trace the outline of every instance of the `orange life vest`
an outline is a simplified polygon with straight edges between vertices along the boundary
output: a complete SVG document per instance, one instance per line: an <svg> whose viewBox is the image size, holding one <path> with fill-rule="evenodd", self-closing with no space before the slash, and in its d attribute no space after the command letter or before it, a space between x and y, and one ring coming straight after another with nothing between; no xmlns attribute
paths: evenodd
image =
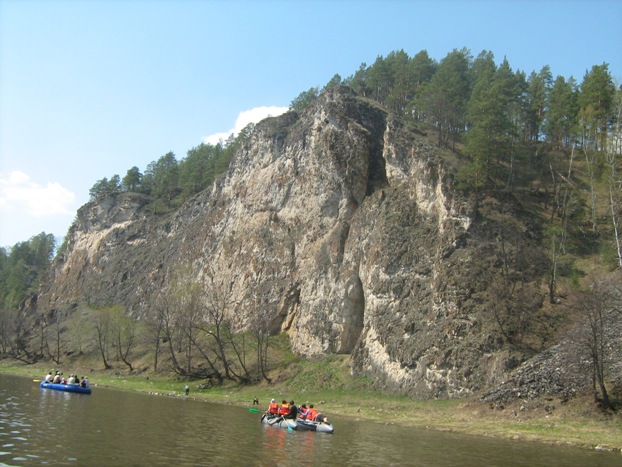
<svg viewBox="0 0 622 467"><path fill-rule="evenodd" d="M269 406L268 412L271 414L278 414L279 410L279 406L278 403L270 403Z"/></svg>
<svg viewBox="0 0 622 467"><path fill-rule="evenodd" d="M284 404L282 405L281 405L278 411L278 414L281 415L285 415L289 414L289 406L288 404Z"/></svg>
<svg viewBox="0 0 622 467"><path fill-rule="evenodd" d="M319 412L318 412L313 408L309 408L307 412L307 414L306 419L314 421Z"/></svg>

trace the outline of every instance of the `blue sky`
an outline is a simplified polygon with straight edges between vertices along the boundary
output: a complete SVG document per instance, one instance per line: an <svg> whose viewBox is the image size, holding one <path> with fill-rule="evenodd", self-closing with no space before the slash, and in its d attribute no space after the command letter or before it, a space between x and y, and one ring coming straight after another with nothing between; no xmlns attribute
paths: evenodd
<svg viewBox="0 0 622 467"><path fill-rule="evenodd" d="M344 78L353 74L363 62L371 65L378 56L402 49L412 56L424 49L438 61L455 48L467 47L476 56L481 50L492 50L498 63L506 56L512 68L530 72L549 64L554 75L573 76L580 82L588 68L607 62L613 77L622 83L622 2L618 0L427 1L303 0L156 0L46 0L0 0L0 246L10 246L45 231L62 238L97 180L117 174L122 177L133 165L142 170L170 150L181 160L187 151L211 136L231 133L238 126L285 109L300 92L326 83L337 72Z"/></svg>

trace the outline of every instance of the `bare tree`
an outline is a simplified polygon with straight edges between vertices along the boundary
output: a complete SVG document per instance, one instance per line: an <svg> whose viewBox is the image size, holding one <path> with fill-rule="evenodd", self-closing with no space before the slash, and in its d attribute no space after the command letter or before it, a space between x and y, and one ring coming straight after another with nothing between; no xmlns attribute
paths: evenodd
<svg viewBox="0 0 622 467"><path fill-rule="evenodd" d="M136 343L136 322L130 316L129 317L123 307L116 306L111 309L111 329L112 345L116 350L117 356L129 369L130 374L133 370L133 367L129 359L130 354Z"/></svg>
<svg viewBox="0 0 622 467"><path fill-rule="evenodd" d="M619 268L622 267L622 235L620 222L622 215L622 179L619 175L617 170L619 163L619 155L613 147L605 153L609 170L609 178L608 182L609 194L609 204L612 223L614 236L614 240ZM618 131L620 131L620 123L618 122ZM619 121L622 117L618 116ZM619 106L622 107L622 103ZM622 102L622 97L620 100Z"/></svg>
<svg viewBox="0 0 622 467"><path fill-rule="evenodd" d="M79 354L83 353L86 337L90 334L89 323L84 311L78 308L73 314L68 324L68 332L71 338L72 344L76 347Z"/></svg>
<svg viewBox="0 0 622 467"><path fill-rule="evenodd" d="M177 325L173 298L170 296L168 291L163 291L157 298L154 304L158 333L162 332L162 342L167 344L172 365L174 371L181 375L185 373L180 365L176 356L175 341L177 334Z"/></svg>
<svg viewBox="0 0 622 467"><path fill-rule="evenodd" d="M27 327L25 314L19 311L6 308L0 309L0 334L2 354L27 363L32 363L33 359L27 347L26 331Z"/></svg>
<svg viewBox="0 0 622 467"><path fill-rule="evenodd" d="M256 351L258 372L261 378L270 383L271 379L267 376L268 366L268 360L271 332L271 320L266 307L263 306L261 297L257 297L255 304L255 308L253 317L252 332L256 342Z"/></svg>
<svg viewBox="0 0 622 467"><path fill-rule="evenodd" d="M105 369L109 369L113 367L109 364L109 351L110 329L110 324L111 318L109 309L104 308L99 310L94 311L94 323L95 337L98 349L99 349L103 364Z"/></svg>
<svg viewBox="0 0 622 467"><path fill-rule="evenodd" d="M202 306L204 319L202 330L211 339L214 353L222 366L225 379L235 379L241 382L246 382L250 380L249 373L245 361L244 341L238 342L238 337L232 330L231 323L227 317L227 311L232 307L231 290L218 280L214 271L209 271L206 275L202 287Z"/></svg>
<svg viewBox="0 0 622 467"><path fill-rule="evenodd" d="M611 217L614 235L614 241L617 257L619 267L622 267L622 235L620 222L622 215L622 181L617 181L612 178L609 187L609 196Z"/></svg>
<svg viewBox="0 0 622 467"><path fill-rule="evenodd" d="M550 241L551 251L551 265L549 279L549 302L552 304L557 303L557 281L559 261L559 257L565 253L569 218L571 214L570 208L573 197L574 185L572 181L574 156L574 145L569 158L567 177L554 170L552 165L549 167L555 188L555 202L551 214L551 224L547 230L548 237ZM558 214L561 220L559 225L554 224L556 214Z"/></svg>
<svg viewBox="0 0 622 467"><path fill-rule="evenodd" d="M11 327L12 317L10 311L6 308L0 306L0 356L8 356L11 345L11 338L10 340L11 332Z"/></svg>
<svg viewBox="0 0 622 467"><path fill-rule="evenodd" d="M153 347L153 358L154 364L153 366L154 372L158 372L159 356L161 352L161 344L164 338L164 325L163 314L159 311L165 307L164 303L166 299L165 295L159 294L156 298L152 306L144 316L145 330L144 337L148 347Z"/></svg>
<svg viewBox="0 0 622 467"><path fill-rule="evenodd" d="M181 266L177 270L173 279L158 301L158 312L165 340L168 344L174 371L183 377L202 378L214 378L221 382L223 378L220 370L216 364L217 357L214 351L209 335L206 331L207 325L202 301L203 289L190 268Z"/></svg>
<svg viewBox="0 0 622 467"><path fill-rule="evenodd" d="M612 280L610 281L611 299L611 304L613 311L618 313L618 314L622 315L622 268L618 268L612 275Z"/></svg>
<svg viewBox="0 0 622 467"><path fill-rule="evenodd" d="M530 253L523 251L516 251L516 245L510 247L503 236L499 234L495 260L500 266L499 272L491 278L491 291L494 296L492 313L501 333L507 342L518 345L522 344L525 337L535 331L534 330L537 311L542 307L543 297L538 291L536 286L529 280L529 276L537 276L538 262Z"/></svg>
<svg viewBox="0 0 622 467"><path fill-rule="evenodd" d="M278 317L279 297L274 291L282 290L282 285L278 280L270 281L260 281L256 279L254 285L250 287L252 296L248 300L253 303L252 326L251 330L256 344L256 351L258 376L268 382L272 382L268 376L269 364L269 351L272 336L279 332L281 322ZM259 277L260 273L256 276Z"/></svg>
<svg viewBox="0 0 622 467"><path fill-rule="evenodd" d="M231 368L228 362L227 353L225 346L224 334L226 325L225 314L228 297L224 290L215 281L213 273L207 277L204 289L205 293L203 301L203 305L205 320L202 328L205 333L212 337L213 343L214 351L223 368L225 378L232 379L232 373Z"/></svg>
<svg viewBox="0 0 622 467"><path fill-rule="evenodd" d="M617 315L614 311L620 307L620 299L615 289L615 283L608 280L602 280L593 284L590 288L579 296L576 307L581 311L582 319L579 336L579 343L586 351L589 359L593 385L594 401L602 403L603 408L610 410L614 408L607 389L608 371L612 357L612 318Z"/></svg>
<svg viewBox="0 0 622 467"><path fill-rule="evenodd" d="M179 279L175 286L175 303L179 328L183 337L183 345L185 361L185 374L189 376L195 374L193 360L195 351L199 351L203 357L207 356L202 350L200 343L197 338L197 332L202 326L203 320L200 302L200 288L197 282L192 280L187 276Z"/></svg>
<svg viewBox="0 0 622 467"><path fill-rule="evenodd" d="M246 383L251 381L250 373L249 373L246 362L246 341L244 333L237 333L233 332L231 323L228 319L225 325L225 338L229 348L233 351L236 360L231 360L237 362L233 367L232 372L240 382Z"/></svg>
<svg viewBox="0 0 622 467"><path fill-rule="evenodd" d="M598 152L595 150L589 150L583 145L583 150L585 157L587 170L588 174L590 194L590 218L592 226L592 232L597 233L596 189L595 187L596 181L596 173L598 162Z"/></svg>
<svg viewBox="0 0 622 467"><path fill-rule="evenodd" d="M35 333L34 337L36 338L38 347L37 354L39 358L43 358L48 355L48 324L44 317L43 313L36 321L34 328L33 328Z"/></svg>
<svg viewBox="0 0 622 467"><path fill-rule="evenodd" d="M31 353L28 346L28 333L27 333L29 326L25 310L14 311L12 322L13 323L12 330L12 357L20 361L27 363L34 363L34 357Z"/></svg>
<svg viewBox="0 0 622 467"><path fill-rule="evenodd" d="M243 335L235 333L227 316L232 307L231 292L216 277L211 271L200 277L190 267L180 266L175 273L169 285L160 294L154 302L153 309L148 320L149 339L155 344L157 354L161 342L166 343L170 354L173 370L181 376L193 378L209 378L222 382L225 378L242 382L251 381L246 362L246 343Z"/></svg>
<svg viewBox="0 0 622 467"><path fill-rule="evenodd" d="M51 346L48 340L48 355L57 365L61 365L61 356L64 350L65 334L66 329L65 318L65 313L57 312L53 318L53 320L49 328L51 335Z"/></svg>

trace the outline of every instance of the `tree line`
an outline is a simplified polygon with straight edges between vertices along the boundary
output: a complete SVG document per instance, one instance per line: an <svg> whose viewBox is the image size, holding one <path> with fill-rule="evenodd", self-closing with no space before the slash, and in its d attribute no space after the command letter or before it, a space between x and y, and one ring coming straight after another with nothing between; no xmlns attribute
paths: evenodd
<svg viewBox="0 0 622 467"><path fill-rule="evenodd" d="M553 266L550 272L549 300L555 302L560 259L570 250L581 248L572 242L587 241L595 248L602 246L604 259L613 266L622 267L622 235L620 231L620 219L622 215L622 178L619 167L622 154L622 86L616 87L607 63L592 66L578 83L574 77L554 76L548 65L529 73L512 69L506 58L498 66L491 51L482 51L475 58L467 48L453 50L437 63L424 49L412 57L402 50L378 57L372 65L362 63L356 72L343 80L337 73L323 88L313 87L299 94L291 103L292 110L302 111L324 91L334 86L347 85L359 95L374 100L426 131L433 131L438 147L458 155L456 187L470 196L498 190L515 194L525 192L539 200L551 214L546 234ZM581 173L576 172L580 163Z"/></svg>
<svg viewBox="0 0 622 467"><path fill-rule="evenodd" d="M259 303L250 332L236 331L235 324L226 312L232 305L227 287L221 283L213 272L208 272L204 278L197 278L190 270L179 267L171 283L154 297L151 305L134 316L121 305L94 307L84 304L77 304L68 309L45 310L35 316L29 316L22 310L12 311L6 307L0 308L0 358L11 358L30 364L41 360L52 361L58 366L68 363L71 356L98 359L105 370L125 366L130 373L151 367L155 371L171 371L183 378L209 380L215 385L227 380L243 383L264 379L268 381L268 354L272 333L269 309Z"/></svg>
<svg viewBox="0 0 622 467"><path fill-rule="evenodd" d="M245 139L250 135L254 125L250 124L237 135L231 135L226 141L215 144L203 143L187 151L185 159L178 160L173 152L169 152L149 164L143 172L136 166L131 167L122 179L118 174L96 181L89 191L90 200L95 202L99 197L122 192L135 192L147 195L152 198L151 205L156 212L166 212L180 205L193 195L209 187L218 175L225 172L232 157Z"/></svg>
<svg viewBox="0 0 622 467"><path fill-rule="evenodd" d="M377 101L394 113L428 123L437 131L439 147L452 146L462 138L467 146L464 151L472 157L496 147L497 152L507 152L507 143L546 141L557 147L568 147L577 144L604 151L607 137L619 123L616 113L620 97L607 63L596 65L586 72L580 85L574 77L553 76L550 66L546 65L536 72L513 71L507 58L498 66L491 51L483 51L475 58L467 48L451 50L439 63L431 58L424 49L411 58L402 50L392 52L385 57L379 56L372 65L362 64L354 74L345 79L336 74L322 90L341 84L348 85L360 95ZM315 87L301 93L292 103L292 109L300 111L320 94L320 89ZM614 148L619 152L621 142L617 134Z"/></svg>
<svg viewBox="0 0 622 467"><path fill-rule="evenodd" d="M19 242L9 249L0 246L0 306L4 309L17 310L27 296L37 290L41 275L47 271L51 264L56 244L54 235L43 232L27 241Z"/></svg>

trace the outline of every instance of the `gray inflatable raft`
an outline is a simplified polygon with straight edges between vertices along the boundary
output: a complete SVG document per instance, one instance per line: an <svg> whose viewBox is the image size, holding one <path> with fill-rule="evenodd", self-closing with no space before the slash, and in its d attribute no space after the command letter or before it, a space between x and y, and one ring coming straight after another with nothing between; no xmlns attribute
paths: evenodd
<svg viewBox="0 0 622 467"><path fill-rule="evenodd" d="M297 430L298 426L295 420L287 419L282 418L284 417L278 416L270 416L263 414L261 418L261 422L268 425L272 426L272 427L288 429L293 430Z"/></svg>

